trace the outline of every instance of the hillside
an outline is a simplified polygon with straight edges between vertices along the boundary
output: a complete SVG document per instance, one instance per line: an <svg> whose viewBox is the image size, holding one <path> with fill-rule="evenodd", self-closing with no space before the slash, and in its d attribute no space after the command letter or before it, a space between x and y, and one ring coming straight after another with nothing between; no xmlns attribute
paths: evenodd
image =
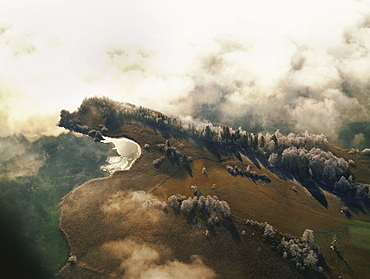
<svg viewBox="0 0 370 279"><path fill-rule="evenodd" d="M121 104L107 99L92 98L85 100L77 112L62 111L60 126L91 136L98 141L104 136L125 137L136 141L144 152L129 171L117 172L106 178L91 180L66 195L61 204L61 215L60 224L69 242L71 254L77 258L77 263L71 262L58 273L57 278L150 278L161 273L164 278L281 278L335 278L340 275L350 278L365 278L369 272L367 262L370 252L367 240L361 244L369 230L368 185L369 158L360 152L352 153L330 145L323 136L305 134L301 136L284 136L278 133L271 135L253 135L241 130L234 131L228 127L214 127L210 124L197 127L191 124L184 128L181 122L155 111L127 104ZM318 256L317 266L324 267L319 273L315 268L297 269L290 254L283 258L282 238L300 238L306 229L312 229L323 258ZM195 196L217 196L219 201L226 201L231 210L231 217L219 215L217 221L195 207L188 211L182 209L186 199ZM184 196L178 200L179 210L172 206L168 199L177 194ZM267 226L265 222L271 225L277 233L270 236L264 236ZM313 167L321 162L326 162L324 174ZM336 233L338 241L335 252L329 248ZM155 204L163 206L162 210L142 205ZM341 213L342 207L347 207L345 215ZM310 247L315 247L313 243L305 243Z"/></svg>

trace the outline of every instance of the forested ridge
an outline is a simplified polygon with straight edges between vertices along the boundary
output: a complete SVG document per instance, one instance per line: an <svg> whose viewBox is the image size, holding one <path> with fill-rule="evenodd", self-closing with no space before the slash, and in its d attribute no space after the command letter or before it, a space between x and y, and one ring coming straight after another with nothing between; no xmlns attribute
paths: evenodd
<svg viewBox="0 0 370 279"><path fill-rule="evenodd" d="M175 118L169 117L157 111L127 103L121 103L105 97L85 98L78 110L72 113L62 109L59 126L81 133L89 135L98 141L102 139L104 135L115 135L126 124L138 122L164 135L169 139L170 136L191 139L209 148L217 156L228 154L255 154L266 167L281 175L285 172L289 172L288 176L307 183L311 182L324 189L368 202L370 198L369 184L356 182L349 170L349 165L355 163L351 160L347 161L343 158L335 156L330 150L330 144L324 134L313 134L306 131L301 134L292 134L284 135L278 130L273 133L250 133L240 128L236 129L223 125L214 125L209 122L195 123L185 123ZM167 157L177 160L182 159L180 153L169 146L164 146ZM159 164L162 159L158 158L154 165ZM367 154L369 150L365 149L362 153Z"/></svg>

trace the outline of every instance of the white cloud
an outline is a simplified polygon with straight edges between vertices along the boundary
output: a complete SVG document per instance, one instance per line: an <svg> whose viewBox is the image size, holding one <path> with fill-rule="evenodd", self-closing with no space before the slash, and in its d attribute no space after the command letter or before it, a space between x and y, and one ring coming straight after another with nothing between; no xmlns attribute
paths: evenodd
<svg viewBox="0 0 370 279"><path fill-rule="evenodd" d="M208 279L215 278L215 274L211 269L204 265L201 259L193 255L191 263L183 263L177 260L165 260L163 253L159 252L167 249L160 247L155 247L146 243L139 243L132 239L125 239L120 241L114 241L106 243L102 246L102 252L106 253L115 259L121 260L120 269L124 271L123 279L127 278L134 279L152 279L156 278L165 279L175 278L182 279ZM159 263L164 261L164 264Z"/></svg>
<svg viewBox="0 0 370 279"><path fill-rule="evenodd" d="M75 109L85 96L101 95L145 106L175 115L208 117L198 103L208 105L220 116L218 120L255 116L262 124L271 123L277 120L286 122L294 129L320 129L318 123L310 123L303 115L309 111L314 115L313 120L321 118L321 112L316 109L327 109L326 115L333 126L322 126L320 133L326 129L337 130L344 119L359 120L368 120L369 98L365 95L369 77L370 38L366 15L370 10L370 4L366 1L290 1L189 1L185 2L164 0L160 1L41 1L4 0L0 5L0 64L1 95L5 87L18 97L7 100L7 112L1 112L8 120L1 132L24 131L28 117L43 112L54 120L60 109ZM335 90L340 98L325 102L325 93L331 90ZM343 82L355 83L356 92L345 92L342 87ZM362 110L361 116L354 115L351 109L357 100L357 109ZM346 117L336 117L345 111ZM339 104L339 100L345 100L344 104Z"/></svg>

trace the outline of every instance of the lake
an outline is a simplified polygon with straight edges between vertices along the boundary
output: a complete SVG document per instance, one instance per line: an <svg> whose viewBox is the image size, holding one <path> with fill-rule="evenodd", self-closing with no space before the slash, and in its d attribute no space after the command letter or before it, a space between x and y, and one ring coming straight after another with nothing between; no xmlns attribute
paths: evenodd
<svg viewBox="0 0 370 279"><path fill-rule="evenodd" d="M101 170L112 173L116 171L120 171L129 170L136 160L140 157L141 153L141 148L139 144L134 141L127 138L116 138L104 137L103 143L113 143L114 145L113 149L117 151L120 156L111 156L107 158L107 165L101 166Z"/></svg>

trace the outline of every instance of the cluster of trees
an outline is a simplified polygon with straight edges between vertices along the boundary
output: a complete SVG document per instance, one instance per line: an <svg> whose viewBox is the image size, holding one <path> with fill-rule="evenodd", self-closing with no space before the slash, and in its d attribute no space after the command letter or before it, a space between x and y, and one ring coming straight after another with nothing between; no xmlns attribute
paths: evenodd
<svg viewBox="0 0 370 279"><path fill-rule="evenodd" d="M176 147L172 147L169 140L167 140L165 145L164 147L164 151L166 155L166 157L170 160L174 161L178 161L180 158L180 153L177 149L176 151Z"/></svg>
<svg viewBox="0 0 370 279"><path fill-rule="evenodd" d="M183 126L182 122L153 110L124 103L116 102L104 97L103 98L93 97L84 100L78 111L72 114L62 109L59 126L82 133L87 134L99 142L109 129L114 129L126 122L138 121L155 128L170 130L172 134L187 136L227 147L235 147L239 149L260 151L267 158L270 166L277 167L288 171L299 178L306 177L319 181L336 191L345 194L350 194L357 197L366 197L370 196L368 185L348 181L348 163L342 158L338 158L331 153L322 150L328 145L327 138L322 134L311 134L307 131L302 134L294 134L282 135L278 129L275 133L257 134L249 133L240 128L235 130L227 126L215 126L211 123L190 124ZM168 142L157 147L163 149L166 157L172 162L188 167L190 160L185 155L181 156L180 152ZM100 126L100 131L92 129L85 125L81 125L80 117L91 114L105 120ZM249 176L253 179L271 180L267 177L262 177L258 174L250 171L233 170L229 169L230 173ZM159 166L164 158L160 157L152 162L154 166ZM365 149L363 153L367 155L370 151Z"/></svg>
<svg viewBox="0 0 370 279"><path fill-rule="evenodd" d="M248 133L240 128L236 130L226 126L215 126L211 123L202 123L197 125L191 124L185 125L180 121L174 118L169 117L159 112L142 107L138 107L132 104L116 102L105 97L92 97L84 100L78 110L72 114L65 110L61 111L61 117L59 125L68 129L87 134L90 128L81 125L80 117L91 114L98 118L103 120L100 128L102 133L115 129L126 123L134 121L140 122L157 129L171 130L172 134L178 134L204 140L208 142L217 143L222 143L228 145L237 144L246 149L257 149L265 146L266 140L262 134L256 135L252 133Z"/></svg>
<svg viewBox="0 0 370 279"><path fill-rule="evenodd" d="M104 123L105 127L114 129L120 126L126 122L138 121L157 128L161 129L165 129L182 130L182 122L174 118L169 117L159 112L139 106L140 107L127 103L122 103L111 100L105 97L100 98L98 97L92 97L84 100L78 112L82 112L89 109L89 107L97 108L104 118Z"/></svg>
<svg viewBox="0 0 370 279"><path fill-rule="evenodd" d="M167 158L173 163L178 163L180 167L189 168L189 164L193 161L192 157L188 156L185 155L187 154L182 154L178 151L176 147L172 147L169 140L167 140L165 144L158 144L157 146L158 150L163 152L166 154L154 160L153 159L152 165L155 167L159 167L165 158Z"/></svg>
<svg viewBox="0 0 370 279"><path fill-rule="evenodd" d="M327 152L315 147L309 150L305 148L289 147L279 153L272 153L268 159L270 166L286 170L290 173L301 179L312 179L324 185L330 190L353 197L360 198L370 199L369 185L359 183L354 181L353 177L348 175L349 164L345 159L337 157L330 152Z"/></svg>
<svg viewBox="0 0 370 279"><path fill-rule="evenodd" d="M196 126L193 124L189 124L187 128L185 128L186 133L191 137L200 139L210 143L221 144L228 146L238 146L245 149L251 149L256 150L265 145L265 141L263 134L256 135L252 133L249 133L239 127L238 129L234 130L230 127L222 125L218 126L214 125L211 123L201 123Z"/></svg>
<svg viewBox="0 0 370 279"><path fill-rule="evenodd" d="M102 119L104 123L100 123L100 131L96 131L96 133L105 133L109 130L113 130L118 128L127 122L128 123L135 121L141 122L152 127L160 129L164 129L183 132L182 122L176 119L167 116L159 112L142 107L138 107L128 103L122 103L111 100L105 97L93 97L91 98L85 98L81 105L76 112L70 113L66 110L62 110L60 116L59 126L81 133L88 134L90 130L88 126L85 125L81 126L81 120L86 116L93 116L98 119Z"/></svg>
<svg viewBox="0 0 370 279"><path fill-rule="evenodd" d="M174 133L181 134L207 141L213 143L228 145L236 145L242 148L255 150L262 149L270 154L277 149L284 149L291 146L310 148L327 144L327 138L323 135L308 134L307 130L304 134L290 134L286 136L282 135L278 129L275 133L257 134L249 133L239 127L236 131L230 127L222 125L217 126L210 123L201 123L197 125L192 123L185 125L180 121L153 110L126 103L117 102L105 97L92 97L84 100L76 113L71 114L63 109L61 113L60 126L83 133L89 133L89 127L80 125L79 116L91 114L95 116L97 115L104 120L104 126L101 122L101 132L103 133L121 126L126 122L137 121L158 129L170 130Z"/></svg>
<svg viewBox="0 0 370 279"><path fill-rule="evenodd" d="M262 174L256 173L258 172L252 171L249 169L251 168L248 164L246 167L242 167L235 165L236 166L227 165L226 168L229 173L234 176L238 176L237 175L248 177L252 179L253 181L260 180L267 183L271 182L271 180L268 175L262 173Z"/></svg>
<svg viewBox="0 0 370 279"><path fill-rule="evenodd" d="M273 243L272 247L274 247L281 253L283 258L288 258L295 263L296 268L302 271L306 271L323 272L323 267L318 265L320 261L323 257L318 246L314 242L314 235L312 230L308 229L305 230L301 238L297 238L289 237L287 240L284 236L279 242L275 236L277 233L273 226L267 223L268 222L262 223L251 220L247 220L246 224L251 226L255 226L263 230L263 235L269 239Z"/></svg>
<svg viewBox="0 0 370 279"><path fill-rule="evenodd" d="M173 195L168 198L170 207L176 212L180 212L186 215L195 215L195 212L199 212L201 215L207 219L207 223L209 226L216 225L220 224L221 220L229 219L231 215L230 207L226 201L220 201L217 196L213 196L207 195L207 197L202 196L188 197L186 200L186 197L179 195Z"/></svg>
<svg viewBox="0 0 370 279"><path fill-rule="evenodd" d="M281 241L279 248L282 252L283 257L285 258L289 257L295 264L297 268L302 271L307 270L311 270L319 272L323 272L323 268L320 266L318 266L319 260L322 256L318 247L314 242L314 238L313 231L309 229L306 229L303 234L302 238L292 238L287 241L284 237Z"/></svg>
<svg viewBox="0 0 370 279"><path fill-rule="evenodd" d="M239 127L238 129L234 130L230 127L226 126L215 126L211 123L201 123L196 126L193 124L189 124L186 130L188 134L194 137L202 139L209 142L231 145L237 145L245 149L260 150L264 151L269 155L274 152L281 151L289 147L293 147L310 149L314 147L325 147L328 143L326 136L322 134L312 134L307 131L302 134L297 134L291 133L287 135L281 134L279 130L272 134L268 133L264 135L261 133L257 134L249 133Z"/></svg>
<svg viewBox="0 0 370 279"><path fill-rule="evenodd" d="M288 170L293 174L298 175L305 175L307 174L314 179L319 180L325 183L335 183L339 178L347 173L349 164L342 158L337 157L330 152L323 151L319 148L313 148L309 150L304 148L288 147L281 152L281 154L277 153L273 153L269 156L268 161L271 166L277 167Z"/></svg>
<svg viewBox="0 0 370 279"><path fill-rule="evenodd" d="M269 155L273 153L280 153L289 147L304 148L309 150L315 147L320 148L327 147L328 141L325 135L321 134L312 134L307 131L302 134L298 134L290 133L287 135L282 135L278 129L274 134L267 133L265 136L265 144L262 149Z"/></svg>
<svg viewBox="0 0 370 279"><path fill-rule="evenodd" d="M77 118L77 120L71 117L71 114L67 111L62 109L60 117L61 116L58 126L80 133L85 134L91 137L96 141L104 140L103 139L103 134L104 134L109 130L105 127L102 127L100 132L94 129L90 129L89 126L85 125L80 125L81 123Z"/></svg>
<svg viewBox="0 0 370 279"><path fill-rule="evenodd" d="M370 185L366 184L359 183L354 180L351 175L347 178L343 176L338 180L338 181L334 183L334 188L333 186L334 191L340 193L348 195L354 197L358 199L366 199L370 200Z"/></svg>

